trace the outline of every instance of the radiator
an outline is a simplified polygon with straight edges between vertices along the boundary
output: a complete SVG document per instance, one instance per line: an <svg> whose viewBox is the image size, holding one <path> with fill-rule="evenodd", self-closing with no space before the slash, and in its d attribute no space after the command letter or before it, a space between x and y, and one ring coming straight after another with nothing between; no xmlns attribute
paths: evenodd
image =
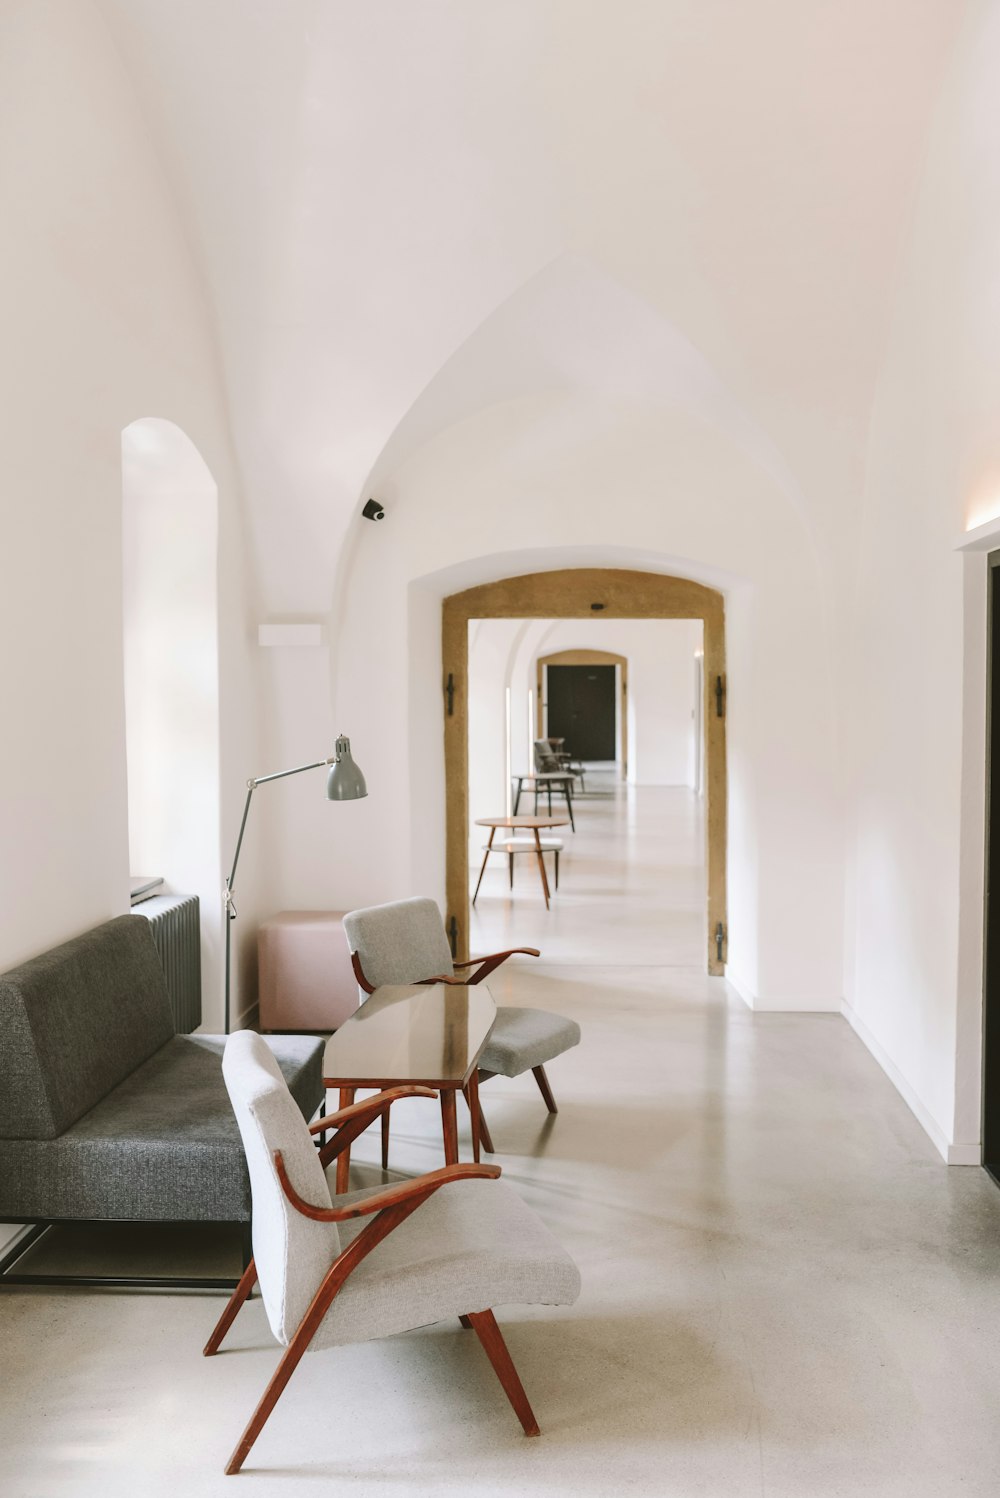
<svg viewBox="0 0 1000 1498"><path fill-rule="evenodd" d="M162 895L149 898L133 906L133 912L149 920L164 972L177 1033L188 1033L200 1026L202 1014L200 933L200 910L198 897L185 895Z"/></svg>

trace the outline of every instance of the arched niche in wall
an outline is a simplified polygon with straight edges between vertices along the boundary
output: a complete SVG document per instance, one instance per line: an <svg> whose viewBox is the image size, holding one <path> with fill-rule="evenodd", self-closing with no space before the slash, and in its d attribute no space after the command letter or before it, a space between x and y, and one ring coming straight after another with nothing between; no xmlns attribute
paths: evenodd
<svg viewBox="0 0 1000 1498"><path fill-rule="evenodd" d="M445 688L446 918L457 957L468 956L470 899L468 869L469 812L468 801L468 665L470 620L486 618L525 619L592 619L595 602L606 619L681 619L702 621L705 677L718 684L718 712L714 693L704 693L703 722L706 761L707 903L708 925L707 970L715 975L725 972L727 908L726 870L727 802L725 693L726 681L725 611L722 593L688 578L628 569L580 568L538 572L499 579L445 597L442 606L442 663Z"/></svg>
<svg viewBox="0 0 1000 1498"><path fill-rule="evenodd" d="M220 990L222 936L220 830L218 601L218 488L200 452L181 429L165 419L149 417L133 421L122 433L123 517L123 637L130 860L132 875L163 876L166 892L198 894L201 906L203 1001Z"/></svg>
<svg viewBox="0 0 1000 1498"><path fill-rule="evenodd" d="M628 658L623 654L599 649L578 648L558 651L538 657L536 663L536 710L537 738L545 737L547 728L545 688L548 668L552 666L573 666L604 665L616 667L617 672L617 735L620 746L618 757L622 777L627 773L628 759L628 721L627 704L628 682Z"/></svg>

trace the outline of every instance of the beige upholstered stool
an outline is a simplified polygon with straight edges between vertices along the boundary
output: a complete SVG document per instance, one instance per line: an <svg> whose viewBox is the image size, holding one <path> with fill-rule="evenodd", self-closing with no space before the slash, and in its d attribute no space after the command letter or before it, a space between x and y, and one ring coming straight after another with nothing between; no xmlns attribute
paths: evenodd
<svg viewBox="0 0 1000 1498"><path fill-rule="evenodd" d="M334 1031L358 1006L358 990L342 925L342 912L286 911L262 921L258 933L259 981L259 1021L261 1031L294 1030Z"/></svg>

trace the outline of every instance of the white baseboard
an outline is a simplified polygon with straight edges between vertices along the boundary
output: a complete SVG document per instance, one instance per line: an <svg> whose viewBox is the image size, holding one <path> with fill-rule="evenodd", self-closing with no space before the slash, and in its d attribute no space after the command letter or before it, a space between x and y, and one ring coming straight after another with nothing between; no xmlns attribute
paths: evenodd
<svg viewBox="0 0 1000 1498"><path fill-rule="evenodd" d="M727 965L725 976L738 995L752 1011L765 1013L770 1012L837 1013L841 1013L841 1002L839 998L834 999L807 995L789 999L773 998L756 994L750 986Z"/></svg>
<svg viewBox="0 0 1000 1498"><path fill-rule="evenodd" d="M841 1013L891 1081L926 1133L946 1164L958 1166L979 1166L981 1162L981 1143L951 1143L910 1084L866 1025L846 1001L841 1005Z"/></svg>
<svg viewBox="0 0 1000 1498"><path fill-rule="evenodd" d="M744 982L728 963L725 969L725 981L734 989L737 994L752 1011L755 1007L755 996L749 985Z"/></svg>

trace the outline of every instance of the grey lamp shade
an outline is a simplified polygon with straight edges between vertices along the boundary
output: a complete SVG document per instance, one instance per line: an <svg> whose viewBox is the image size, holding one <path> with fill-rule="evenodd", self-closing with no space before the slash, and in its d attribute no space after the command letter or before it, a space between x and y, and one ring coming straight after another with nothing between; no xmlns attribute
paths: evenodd
<svg viewBox="0 0 1000 1498"><path fill-rule="evenodd" d="M335 760L328 773L326 797L331 800L342 800L359 799L367 796L367 789L364 776L352 758L349 739L342 736L337 739L335 747Z"/></svg>

